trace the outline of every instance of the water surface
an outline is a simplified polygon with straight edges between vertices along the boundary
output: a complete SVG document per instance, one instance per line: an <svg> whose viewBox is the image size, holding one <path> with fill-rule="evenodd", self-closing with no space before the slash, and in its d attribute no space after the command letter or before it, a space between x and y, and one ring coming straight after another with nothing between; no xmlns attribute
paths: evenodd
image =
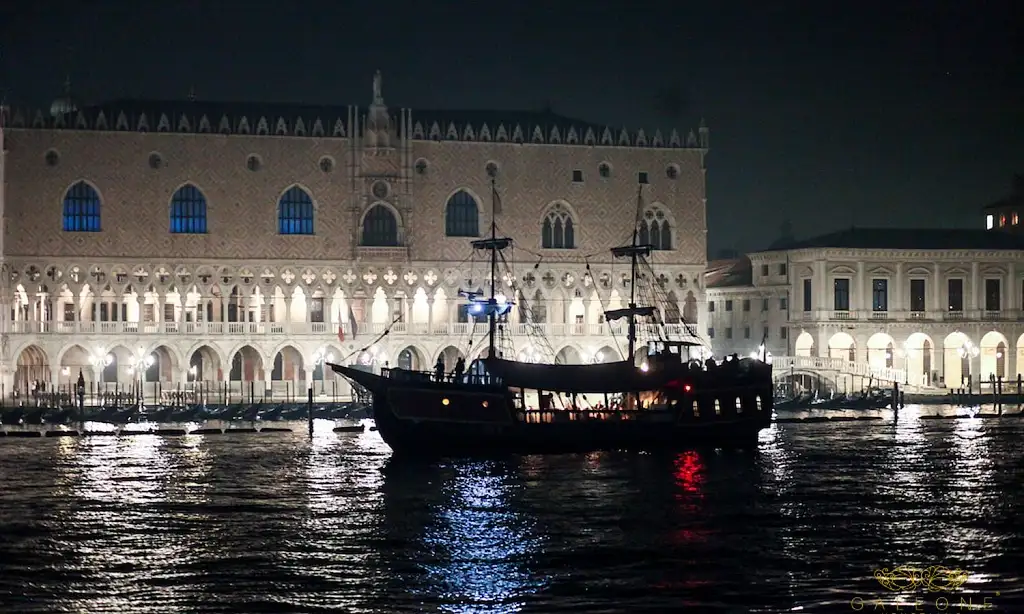
<svg viewBox="0 0 1024 614"><path fill-rule="evenodd" d="M950 602L992 603L995 611L1024 611L1024 540L1019 529L1024 508L1024 419L921 420L912 408L901 413L899 423L780 424L765 432L758 450L746 452L698 451L666 456L620 453L441 462L425 466L396 463L377 434L262 434L226 436L0 439L0 612L78 613L275 612L720 612L856 612L854 599L894 599L872 575L879 567L947 565L971 574ZM921 611L935 611L936 594L917 592ZM862 611L882 612L870 601Z"/></svg>

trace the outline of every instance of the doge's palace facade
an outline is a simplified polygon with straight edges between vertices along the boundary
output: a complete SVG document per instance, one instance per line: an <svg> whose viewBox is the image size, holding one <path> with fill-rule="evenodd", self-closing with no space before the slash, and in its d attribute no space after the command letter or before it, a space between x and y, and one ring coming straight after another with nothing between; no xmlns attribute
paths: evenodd
<svg viewBox="0 0 1024 614"><path fill-rule="evenodd" d="M544 113L426 112L386 107L377 74L370 106L327 107L124 101L79 108L66 104L52 114L3 108L0 207L2 214L2 394L26 394L35 386L66 387L82 372L91 389L136 386L169 391L197 384L280 395L284 389L336 392L342 384L321 366L324 360L430 369L439 355L450 368L460 354L471 360L485 350L486 322L476 322L459 290L488 290L486 255L472 252L469 242L488 233L492 218L492 180L500 200L495 217L499 232L516 241L502 269L500 291L520 305L502 326L502 349L525 360L604 361L621 357L625 332L603 322L603 310L621 305L628 296L628 263L614 262L607 249L629 240L636 213L638 183L643 185L641 234L657 247L652 260L657 283L667 296L665 319L704 319L703 274L706 262L705 175L707 128L684 135L615 130Z"/></svg>

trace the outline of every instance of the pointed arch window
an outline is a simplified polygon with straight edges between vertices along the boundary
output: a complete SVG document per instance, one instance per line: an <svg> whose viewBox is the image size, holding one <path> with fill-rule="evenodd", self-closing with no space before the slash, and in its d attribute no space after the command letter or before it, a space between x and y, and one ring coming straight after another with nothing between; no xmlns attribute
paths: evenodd
<svg viewBox="0 0 1024 614"><path fill-rule="evenodd" d="M178 189L172 196L170 214L170 232L176 234L205 234L207 230L207 203L204 195L199 188L191 184L186 184Z"/></svg>
<svg viewBox="0 0 1024 614"><path fill-rule="evenodd" d="M465 190L459 190L448 199L445 216L446 236L453 237L479 237L479 209L477 201Z"/></svg>
<svg viewBox="0 0 1024 614"><path fill-rule="evenodd" d="M302 188L298 186L292 186L281 197L278 204L279 234L284 235L314 235L314 206L311 196Z"/></svg>
<svg viewBox="0 0 1024 614"><path fill-rule="evenodd" d="M398 225L394 213L384 205L376 204L366 214L363 220L362 237L362 245L372 247L394 247L399 245L398 236Z"/></svg>
<svg viewBox="0 0 1024 614"><path fill-rule="evenodd" d="M64 195L63 208L63 232L100 232L102 228L101 217L101 200L95 189L84 181L79 181L70 187Z"/></svg>
<svg viewBox="0 0 1024 614"><path fill-rule="evenodd" d="M657 207L652 207L645 210L638 229L638 244L650 244L654 250L672 250L672 231L668 220L663 210Z"/></svg>
<svg viewBox="0 0 1024 614"><path fill-rule="evenodd" d="M556 203L544 218L542 225L542 249L575 249L575 231L573 219L566 207L560 203Z"/></svg>

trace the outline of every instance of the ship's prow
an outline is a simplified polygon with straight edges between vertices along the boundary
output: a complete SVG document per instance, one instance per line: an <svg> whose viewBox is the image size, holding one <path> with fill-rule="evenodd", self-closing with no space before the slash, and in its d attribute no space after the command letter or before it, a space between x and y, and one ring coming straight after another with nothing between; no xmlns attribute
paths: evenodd
<svg viewBox="0 0 1024 614"><path fill-rule="evenodd" d="M353 382L367 389L372 393L380 391L386 379L373 373L353 367L340 365L328 362L327 364L332 370Z"/></svg>

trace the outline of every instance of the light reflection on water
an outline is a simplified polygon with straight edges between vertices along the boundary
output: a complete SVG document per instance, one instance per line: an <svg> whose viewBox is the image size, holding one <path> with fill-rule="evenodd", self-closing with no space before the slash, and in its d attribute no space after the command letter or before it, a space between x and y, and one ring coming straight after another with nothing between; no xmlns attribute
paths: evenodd
<svg viewBox="0 0 1024 614"><path fill-rule="evenodd" d="M0 611L5 612L348 612L533 612L650 611L686 607L703 612L850 611L850 599L887 596L872 576L874 569L904 564L957 566L970 571L969 592L1000 590L996 611L1021 608L1021 534L1024 420L930 420L908 407L897 423L781 424L763 432L756 453L703 450L665 456L617 453L410 464L392 459L377 433L269 435L0 440Z"/></svg>

